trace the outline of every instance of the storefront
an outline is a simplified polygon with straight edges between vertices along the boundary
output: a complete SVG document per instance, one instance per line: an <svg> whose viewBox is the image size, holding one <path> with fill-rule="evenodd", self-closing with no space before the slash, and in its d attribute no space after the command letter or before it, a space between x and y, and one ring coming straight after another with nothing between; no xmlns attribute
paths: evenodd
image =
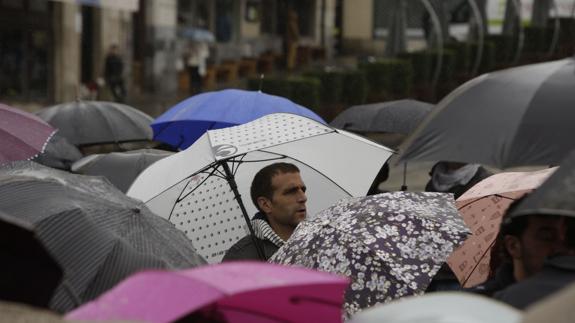
<svg viewBox="0 0 575 323"><path fill-rule="evenodd" d="M50 99L50 88L53 72L53 50L52 41L53 37L52 16L52 2L45 0L0 0L0 100L46 101Z"/></svg>

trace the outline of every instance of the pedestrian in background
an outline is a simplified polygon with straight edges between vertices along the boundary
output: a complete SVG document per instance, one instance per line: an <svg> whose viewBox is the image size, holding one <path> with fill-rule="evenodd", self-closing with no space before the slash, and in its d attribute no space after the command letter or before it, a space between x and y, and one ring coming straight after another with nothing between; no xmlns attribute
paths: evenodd
<svg viewBox="0 0 575 323"><path fill-rule="evenodd" d="M105 60L105 72L104 74L105 80L113 96L115 101L121 103L125 102L126 92L123 76L123 61L119 53L119 48L117 44L112 44L110 48Z"/></svg>

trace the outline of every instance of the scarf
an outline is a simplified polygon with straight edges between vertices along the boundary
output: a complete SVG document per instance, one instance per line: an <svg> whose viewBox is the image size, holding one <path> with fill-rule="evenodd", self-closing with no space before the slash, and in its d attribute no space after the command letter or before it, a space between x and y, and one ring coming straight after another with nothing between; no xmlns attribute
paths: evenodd
<svg viewBox="0 0 575 323"><path fill-rule="evenodd" d="M267 221L262 213L258 212L251 221L252 226L254 230L254 233L256 237L263 240L267 240L271 242L278 247L282 247L285 243L275 232L271 227Z"/></svg>

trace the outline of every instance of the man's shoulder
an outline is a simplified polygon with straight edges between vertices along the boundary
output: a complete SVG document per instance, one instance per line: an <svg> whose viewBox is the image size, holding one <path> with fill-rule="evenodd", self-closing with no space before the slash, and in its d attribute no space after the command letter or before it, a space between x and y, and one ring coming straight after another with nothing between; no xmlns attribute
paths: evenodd
<svg viewBox="0 0 575 323"><path fill-rule="evenodd" d="M277 251L278 247L271 242L267 240L263 240L256 237L252 237L251 235L247 235L239 240L228 250L224 256L222 261L237 260L261 260L258 254L256 246L253 239L257 239L262 245L267 258Z"/></svg>

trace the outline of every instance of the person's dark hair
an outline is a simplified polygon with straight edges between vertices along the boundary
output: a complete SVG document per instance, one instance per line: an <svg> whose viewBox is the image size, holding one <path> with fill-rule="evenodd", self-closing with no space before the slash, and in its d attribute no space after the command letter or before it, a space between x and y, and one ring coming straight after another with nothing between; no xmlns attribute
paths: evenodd
<svg viewBox="0 0 575 323"><path fill-rule="evenodd" d="M273 195L274 188L272 186L272 178L276 175L286 173L299 173L300 171L298 167L292 164L288 163L281 162L277 163L271 164L263 168L255 175L251 185L250 193L252 201L255 206L260 212L262 211L259 207L257 200L259 197L263 197L267 198L271 200Z"/></svg>

